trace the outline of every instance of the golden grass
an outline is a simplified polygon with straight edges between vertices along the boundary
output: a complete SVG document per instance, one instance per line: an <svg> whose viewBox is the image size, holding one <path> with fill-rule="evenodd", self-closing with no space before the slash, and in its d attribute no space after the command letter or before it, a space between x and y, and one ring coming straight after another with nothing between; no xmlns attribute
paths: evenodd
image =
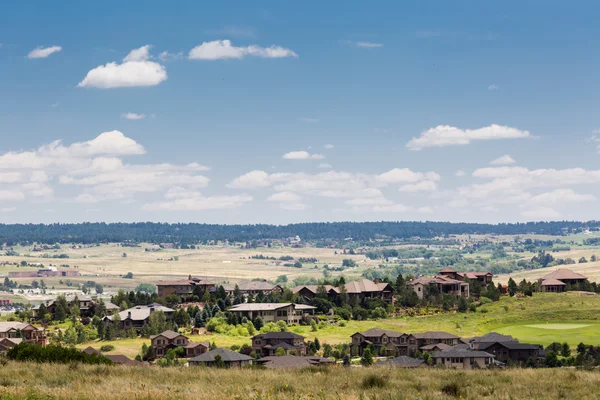
<svg viewBox="0 0 600 400"><path fill-rule="evenodd" d="M67 399L80 398L104 400L113 399L328 399L444 399L454 398L475 399L597 399L600 389L600 373L568 369L555 369L487 371L461 371L432 368L411 370L387 368L353 368L333 367L329 370L267 370L245 369L220 370L194 367L163 369L151 367L136 367L34 364L11 362L0 368L0 399L33 399L44 398ZM362 383L369 377L374 375L381 376L385 383L383 387L369 388Z"/></svg>

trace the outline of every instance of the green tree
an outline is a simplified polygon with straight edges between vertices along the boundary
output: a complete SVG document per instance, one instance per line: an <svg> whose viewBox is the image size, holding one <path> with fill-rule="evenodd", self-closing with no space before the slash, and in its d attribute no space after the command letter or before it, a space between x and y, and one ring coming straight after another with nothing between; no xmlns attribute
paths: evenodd
<svg viewBox="0 0 600 400"><path fill-rule="evenodd" d="M284 349L280 347L276 350L276 356L285 356L286 353Z"/></svg>
<svg viewBox="0 0 600 400"><path fill-rule="evenodd" d="M518 290L518 286L515 281L510 277L508 283L508 292L511 297L515 295L516 294Z"/></svg>
<svg viewBox="0 0 600 400"><path fill-rule="evenodd" d="M318 352L321 348L320 342L318 338L316 336L314 342L315 348Z"/></svg>
<svg viewBox="0 0 600 400"><path fill-rule="evenodd" d="M565 341L562 345L561 354L563 357L570 357L571 355L571 350L569 344L566 342Z"/></svg>
<svg viewBox="0 0 600 400"><path fill-rule="evenodd" d="M362 366L367 367L373 364L373 357L370 349L368 348L366 348L363 352L363 354L360 361Z"/></svg>
<svg viewBox="0 0 600 400"><path fill-rule="evenodd" d="M225 368L225 364L221 356L221 355L218 354L214 356L214 361L213 363L214 367L219 368Z"/></svg>
<svg viewBox="0 0 600 400"><path fill-rule="evenodd" d="M459 312L464 313L467 311L468 307L467 301L465 297L464 296L460 296L462 297L459 297L457 307Z"/></svg>
<svg viewBox="0 0 600 400"><path fill-rule="evenodd" d="M58 303L55 309L55 312L54 319L60 321L60 322L64 322L66 319L66 312L62 304Z"/></svg>
<svg viewBox="0 0 600 400"><path fill-rule="evenodd" d="M312 318L310 323L311 329L312 332L317 332L318 330L318 326L315 320L313 319Z"/></svg>
<svg viewBox="0 0 600 400"><path fill-rule="evenodd" d="M558 366L558 358L556 352L552 351L548 351L544 360L544 364L548 367L553 368Z"/></svg>
<svg viewBox="0 0 600 400"><path fill-rule="evenodd" d="M585 257L581 257L578 262L581 263L586 263L588 262L586 258Z"/></svg>

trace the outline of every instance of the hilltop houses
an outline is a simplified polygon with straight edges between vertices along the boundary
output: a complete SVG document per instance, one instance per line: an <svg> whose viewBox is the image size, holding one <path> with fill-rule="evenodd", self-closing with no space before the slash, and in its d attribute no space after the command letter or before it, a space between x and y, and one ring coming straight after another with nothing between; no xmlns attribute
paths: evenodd
<svg viewBox="0 0 600 400"><path fill-rule="evenodd" d="M558 269L541 278L541 286L542 292L562 292L566 291L568 285L577 285L575 284L586 282L588 278L585 276L567 269Z"/></svg>
<svg viewBox="0 0 600 400"><path fill-rule="evenodd" d="M203 293L208 290L215 288L215 283L197 278L190 275L188 279L171 281L164 281L156 284L157 288L158 296L163 298L167 296L174 295L184 298L190 297L194 294L194 290L197 288Z"/></svg>
<svg viewBox="0 0 600 400"><path fill-rule="evenodd" d="M301 304L287 303L242 303L231 307L228 311L236 314L239 319L245 317L252 321L259 315L265 323L283 321L289 325L294 324L298 324L307 317L314 314L316 307Z"/></svg>
<svg viewBox="0 0 600 400"><path fill-rule="evenodd" d="M285 354L306 355L307 350L307 346L305 342L305 337L291 332L268 332L270 333L260 334L252 337L252 348L258 355L265 356L275 356L278 349L282 348L285 352Z"/></svg>
<svg viewBox="0 0 600 400"><path fill-rule="evenodd" d="M453 295L457 297L470 297L470 290L469 283L441 275L440 276L428 277L422 277L412 280L407 283L407 288L415 292L419 299L423 299L427 290L431 288L436 288L437 293Z"/></svg>
<svg viewBox="0 0 600 400"><path fill-rule="evenodd" d="M354 298L359 303L366 299L380 299L389 302L393 302L393 287L389 283L381 282L376 282L366 279L348 282L344 286L344 291L350 300ZM305 300L309 301L316 297L319 289L319 285L306 285L293 288L292 292L299 295ZM342 293L342 289L329 285L324 285L323 287L329 299L332 300Z"/></svg>
<svg viewBox="0 0 600 400"><path fill-rule="evenodd" d="M20 339L25 342L46 345L46 339L44 328L38 328L30 324L16 321L10 321L8 322L0 322L0 340L7 339L11 339L8 341L4 341L3 346L8 346L12 347L9 342L13 343L13 345L20 341L15 341L12 339Z"/></svg>
<svg viewBox="0 0 600 400"><path fill-rule="evenodd" d="M189 358L198 356L207 352L210 350L210 344L207 342L193 342L189 341L188 337L173 331L168 330L157 335L150 336L151 344L153 350L156 358L161 358L165 356L168 350L180 347L185 349L186 357Z"/></svg>
<svg viewBox="0 0 600 400"><path fill-rule="evenodd" d="M118 314L120 319L119 326L120 330L126 330L130 328L134 328L139 332L148 322L151 313L159 311L164 313L167 320L171 320L173 316L174 310L156 303L145 306L140 305L120 312ZM114 315L103 317L103 322L108 323L112 322Z"/></svg>
<svg viewBox="0 0 600 400"><path fill-rule="evenodd" d="M419 351L429 351L442 349L446 349L461 343L460 339L458 336L445 332L430 332L410 334L376 328L373 328L363 332L358 332L351 336L351 354L361 356L367 347L374 347L378 355L393 356L409 356Z"/></svg>

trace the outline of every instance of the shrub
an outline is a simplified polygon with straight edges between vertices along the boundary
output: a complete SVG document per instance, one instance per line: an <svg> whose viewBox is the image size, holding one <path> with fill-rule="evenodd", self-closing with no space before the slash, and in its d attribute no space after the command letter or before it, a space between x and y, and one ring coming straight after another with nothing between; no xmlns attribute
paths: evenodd
<svg viewBox="0 0 600 400"><path fill-rule="evenodd" d="M464 391L463 386L456 382L451 382L446 384L441 387L441 391L445 394L456 398L464 397Z"/></svg>
<svg viewBox="0 0 600 400"><path fill-rule="evenodd" d="M480 297L479 301L481 305L493 303L493 300L489 298L485 297L481 296L483 297Z"/></svg>
<svg viewBox="0 0 600 400"><path fill-rule="evenodd" d="M49 345L44 347L38 344L24 343L20 343L10 349L7 353L7 357L12 360L19 361L31 361L41 363L52 362L56 363L69 364L73 362L78 362L86 364L112 364L111 360L103 356L94 355L90 355L74 348L63 347L58 345Z"/></svg>
<svg viewBox="0 0 600 400"><path fill-rule="evenodd" d="M109 344L101 346L100 351L103 352L109 352L114 350L115 349L114 345Z"/></svg>
<svg viewBox="0 0 600 400"><path fill-rule="evenodd" d="M379 375L374 374L370 374L363 378L362 384L362 388L364 389L381 388L385 387L387 382L384 378Z"/></svg>

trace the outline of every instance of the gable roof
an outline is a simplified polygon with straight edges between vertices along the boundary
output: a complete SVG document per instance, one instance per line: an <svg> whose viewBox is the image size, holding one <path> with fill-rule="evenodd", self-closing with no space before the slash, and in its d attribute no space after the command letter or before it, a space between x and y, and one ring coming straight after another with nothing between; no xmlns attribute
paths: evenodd
<svg viewBox="0 0 600 400"><path fill-rule="evenodd" d="M306 289L310 291L311 293L316 294L317 294L319 285L306 285L302 286L297 286L292 289L292 293L297 294L295 293L299 293L302 289ZM328 293L332 291L336 293L339 293L339 289L337 287L330 285L324 285L326 293L327 292Z"/></svg>
<svg viewBox="0 0 600 400"><path fill-rule="evenodd" d="M305 339L305 337L292 332L269 332L267 333L255 335L252 339L256 338L268 340L274 339L278 339L282 340L287 339Z"/></svg>
<svg viewBox="0 0 600 400"><path fill-rule="evenodd" d="M191 341L184 347L187 348L194 348L200 346L207 348L210 348L210 343L208 342L191 342Z"/></svg>
<svg viewBox="0 0 600 400"><path fill-rule="evenodd" d="M541 284L541 286L565 286L567 285L563 282L559 280L552 278L547 278L549 279L544 279Z"/></svg>
<svg viewBox="0 0 600 400"><path fill-rule="evenodd" d="M249 361L254 359L249 356L239 353L227 350L221 348L217 348L208 352L190 359L188 360L191 362L195 362L199 363L204 362L214 362L216 355L220 355L223 362L227 362L244 361Z"/></svg>
<svg viewBox="0 0 600 400"><path fill-rule="evenodd" d="M378 328L371 328L371 329L361 332L357 332L357 334L359 334L365 337L380 337L384 335L384 334L389 337L398 337L403 336L403 333L398 332L390 330L386 330Z"/></svg>
<svg viewBox="0 0 600 400"><path fill-rule="evenodd" d="M151 304L147 306L138 306L119 312L118 314L121 320L122 321L130 318L135 321L141 321L146 320L149 316L153 308L155 312L156 311L160 311L165 313L174 312L174 310L159 304ZM113 319L113 316L107 316L106 319L111 320ZM129 313L131 313L131 317L129 317Z"/></svg>
<svg viewBox="0 0 600 400"><path fill-rule="evenodd" d="M352 281L345 284L345 288L347 293L354 293L373 292L377 292L382 291L385 286L381 287L377 284L367 279L363 279L358 281Z"/></svg>
<svg viewBox="0 0 600 400"><path fill-rule="evenodd" d="M420 350L429 351L437 349L441 351L446 350L453 347L444 343L435 343L437 344L432 344L424 346L421 347Z"/></svg>
<svg viewBox="0 0 600 400"><path fill-rule="evenodd" d="M472 341L474 343L481 343L502 342L506 342L515 341L515 339L511 336L507 335L503 335L495 332L491 332L482 336L473 338Z"/></svg>
<svg viewBox="0 0 600 400"><path fill-rule="evenodd" d="M43 331L43 328L38 328L30 324L16 321L10 321L6 322L0 322L0 333L3 333L8 332L14 330L38 330Z"/></svg>
<svg viewBox="0 0 600 400"><path fill-rule="evenodd" d="M389 366L405 368L416 368L424 365L425 361L421 359L418 359L405 356L400 356L395 358L381 362L376 363L375 366Z"/></svg>
<svg viewBox="0 0 600 400"><path fill-rule="evenodd" d="M140 364L140 362L129 358L124 355L117 354L115 355L105 355L103 356L111 360L114 364L121 365L126 365L130 364L133 365Z"/></svg>
<svg viewBox="0 0 600 400"><path fill-rule="evenodd" d="M288 307L294 305L291 303L243 303L232 306L229 311L271 311L279 309Z"/></svg>
<svg viewBox="0 0 600 400"><path fill-rule="evenodd" d="M83 350L83 352L89 355L98 355L98 356L102 355L101 352L94 348L90 346Z"/></svg>
<svg viewBox="0 0 600 400"><path fill-rule="evenodd" d="M478 347L479 350L484 350L492 346L497 344L506 348L510 350L539 350L540 346L539 345L520 343L516 341L509 341L505 342L482 343Z"/></svg>
<svg viewBox="0 0 600 400"><path fill-rule="evenodd" d="M430 332L418 333L414 333L413 336L418 339L458 339L461 337L448 333L449 332L437 331L428 331Z"/></svg>
<svg viewBox="0 0 600 400"><path fill-rule="evenodd" d="M264 279L263 281L252 281L240 283L238 286L239 290L244 291L270 291L277 287L281 287L278 285L274 285Z"/></svg>
<svg viewBox="0 0 600 400"><path fill-rule="evenodd" d="M494 357L493 355L483 351L478 351L463 349L456 349L452 348L450 349L433 353L431 357L436 358L462 358L479 357L477 358L484 357Z"/></svg>
<svg viewBox="0 0 600 400"><path fill-rule="evenodd" d="M157 337L162 336L170 340L174 339L180 336L186 337L183 335L178 333L171 330L168 330L156 335L149 336L151 340Z"/></svg>
<svg viewBox="0 0 600 400"><path fill-rule="evenodd" d="M256 361L268 368L298 368L318 365L331 364L335 363L330 359L316 356L299 356L288 355L284 356L270 356L262 358Z"/></svg>
<svg viewBox="0 0 600 400"><path fill-rule="evenodd" d="M558 269L541 278L544 280L551 279L564 280L585 280L589 279L586 276L579 274L567 269Z"/></svg>
<svg viewBox="0 0 600 400"><path fill-rule="evenodd" d="M467 283L454 279L450 278L446 276L434 276L432 277L421 277L408 282L410 285L421 284L425 285L434 284L448 285L465 284Z"/></svg>

